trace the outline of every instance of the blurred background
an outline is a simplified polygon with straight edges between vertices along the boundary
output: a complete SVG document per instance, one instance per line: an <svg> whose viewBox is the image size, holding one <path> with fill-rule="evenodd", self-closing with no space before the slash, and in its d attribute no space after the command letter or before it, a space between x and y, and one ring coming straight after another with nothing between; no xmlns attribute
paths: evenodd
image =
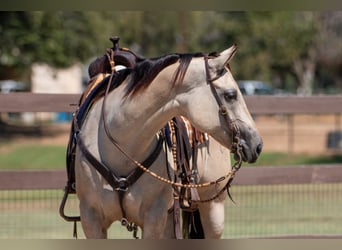
<svg viewBox="0 0 342 250"><path fill-rule="evenodd" d="M114 34L121 37L121 45L129 48L146 57L153 57L172 52L209 52L222 50L234 43L239 45L239 53L232 63L234 75L239 80L257 80L269 83L272 87L296 94L307 95L315 93L335 93L342 89L342 45L341 41L342 23L342 11L312 12L209 12L79 12L64 12L1 12L0 19L0 80L16 80L26 82L28 91L31 90L32 74L36 64L45 64L57 69L72 67L76 64L85 65L93 58L103 54L106 48L111 46L108 38Z"/></svg>
<svg viewBox="0 0 342 250"><path fill-rule="evenodd" d="M248 12L186 11L182 12L112 11L104 12L32 11L26 12L0 12L0 93L0 97L15 92L62 94L81 94L89 79L87 69L90 62L105 53L106 48L112 47L109 37L116 35L120 37L120 46L128 48L145 57L155 57L174 52L220 52L235 43L240 48L229 66L245 97L260 95L287 97L333 96L340 95L342 90L342 11L294 11ZM238 185L235 192L240 205L227 204L227 222L224 238L263 237L285 235L342 235L342 217L339 211L342 205L342 180L332 183L287 185L285 181L278 185ZM342 124L341 113L327 113L321 114L291 114L253 115L264 141L264 151L257 163L252 166L293 167L328 164L340 166L342 162ZM11 181L17 181L8 171L27 171L56 170L65 171L65 152L69 134L72 112L0 112L0 174ZM58 217L58 203L62 196L62 186L60 190L17 190L0 186L0 238L67 238L72 236L71 226ZM120 228L114 231L113 237L127 237ZM73 201L71 210L77 213L77 200Z"/></svg>

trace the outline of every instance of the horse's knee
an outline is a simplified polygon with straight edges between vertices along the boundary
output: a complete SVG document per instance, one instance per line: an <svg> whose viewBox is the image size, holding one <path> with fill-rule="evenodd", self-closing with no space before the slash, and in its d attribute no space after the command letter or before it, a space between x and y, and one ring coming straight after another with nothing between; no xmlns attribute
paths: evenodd
<svg viewBox="0 0 342 250"><path fill-rule="evenodd" d="M155 218L152 220L145 220L144 222L144 226L142 232L142 238L145 239L160 239L164 238L165 234L166 225L166 221L162 218Z"/></svg>
<svg viewBox="0 0 342 250"><path fill-rule="evenodd" d="M107 227L104 225L102 216L99 213L95 208L88 206L85 205L81 203L80 206L81 224L86 238L99 239L103 239L107 238Z"/></svg>
<svg viewBox="0 0 342 250"><path fill-rule="evenodd" d="M142 238L147 239L153 239L172 238L173 234L171 233L170 226L172 226L170 218L173 219L168 214L166 210L165 213L160 211L156 212L157 211L150 210L150 212L145 216L143 224L142 237Z"/></svg>
<svg viewBox="0 0 342 250"><path fill-rule="evenodd" d="M202 209L200 208L202 224L204 230L205 238L221 238L224 230L224 202L210 202L212 203L207 205L209 206L202 207Z"/></svg>
<svg viewBox="0 0 342 250"><path fill-rule="evenodd" d="M174 239L176 238L175 229L176 226L180 226L180 223L179 225L175 225L174 218L174 213L172 212L170 213L168 213L167 220L165 225L164 232L162 238L165 239Z"/></svg>

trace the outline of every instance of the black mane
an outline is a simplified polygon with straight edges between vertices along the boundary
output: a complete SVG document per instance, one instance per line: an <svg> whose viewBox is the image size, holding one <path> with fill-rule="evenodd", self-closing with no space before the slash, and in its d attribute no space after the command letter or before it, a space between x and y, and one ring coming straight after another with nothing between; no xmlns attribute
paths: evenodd
<svg viewBox="0 0 342 250"><path fill-rule="evenodd" d="M205 55L202 53L197 53L189 54L191 53L181 54L176 53L174 54L170 54L156 58L146 59L140 62L138 62L131 72L131 76L126 95L135 95L140 92L147 88L157 75L165 68L179 61L180 61L180 64L176 71L174 75L173 83L182 82L186 71L193 57L200 57Z"/></svg>

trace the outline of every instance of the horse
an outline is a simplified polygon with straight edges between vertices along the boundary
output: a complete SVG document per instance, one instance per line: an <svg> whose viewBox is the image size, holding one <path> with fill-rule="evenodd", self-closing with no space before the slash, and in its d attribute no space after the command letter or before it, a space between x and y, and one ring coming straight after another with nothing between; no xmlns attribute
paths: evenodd
<svg viewBox="0 0 342 250"><path fill-rule="evenodd" d="M199 183L190 187L197 189L203 183L215 183L198 189L200 199L211 201L197 203L205 238L218 238L222 235L224 222L224 201L227 195L217 191L226 187L230 178L221 178L233 168L230 164L230 152L234 153L234 158L245 162L254 163L262 151L262 140L230 70L229 63L237 48L235 44L220 53L207 55L200 53L169 54L156 58L140 60L133 68L118 71L110 77L105 96L93 104L76 133L77 141L75 161L76 188L79 201L82 228L87 238L107 238L107 230L113 222L119 221L129 229L141 228L143 239L175 238L173 215L170 208L174 205L174 186L181 185L168 180L168 170L173 160L169 148L160 146L163 139L160 129L172 118L180 115L185 117L199 130L208 133L210 140L200 146L197 159ZM113 75L120 80L113 90L109 90ZM235 150L238 144L241 150ZM137 177L131 181L131 175Z"/></svg>

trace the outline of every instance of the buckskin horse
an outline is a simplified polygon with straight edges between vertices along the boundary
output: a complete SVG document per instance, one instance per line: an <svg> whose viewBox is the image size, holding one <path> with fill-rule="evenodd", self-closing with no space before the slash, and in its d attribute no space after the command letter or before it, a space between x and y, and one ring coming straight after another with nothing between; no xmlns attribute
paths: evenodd
<svg viewBox="0 0 342 250"><path fill-rule="evenodd" d="M230 70L229 62L238 48L234 45L220 53L170 54L151 59L139 58L132 65L121 70L115 70L115 51L108 55L108 64L112 73L108 76L93 76L106 86L101 95L87 108L86 115L79 116L77 111L73 122L74 132L71 137L76 141L74 157L77 196L80 202L80 214L83 230L87 238L107 238L107 230L113 222L119 221L130 230L136 231L139 226L142 230L142 238L178 238L175 228L176 201L191 204L189 207L195 207L201 222L202 238L220 238L223 232L224 222L224 202L228 194L222 190L227 189L242 161L252 163L256 161L262 149L262 140ZM169 124L169 130L179 125L170 122L173 117L186 117L197 130L209 135L207 139L198 144L196 156L190 156L197 166L194 180L190 182L180 181L174 168L177 156L172 145L172 135L166 139L165 124ZM237 161L232 167L230 161L230 152ZM169 140L171 147L166 146Z"/></svg>

